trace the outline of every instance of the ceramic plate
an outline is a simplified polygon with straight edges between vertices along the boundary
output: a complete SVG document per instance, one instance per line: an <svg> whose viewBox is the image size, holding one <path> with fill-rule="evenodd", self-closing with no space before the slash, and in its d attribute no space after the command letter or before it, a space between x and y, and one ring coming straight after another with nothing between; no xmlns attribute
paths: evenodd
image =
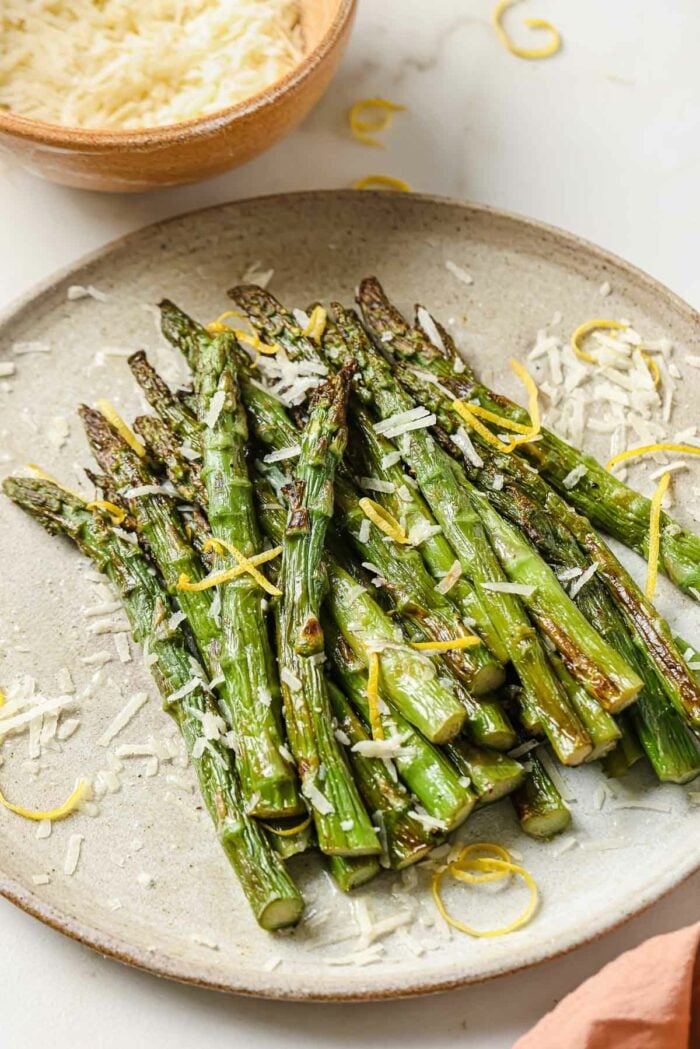
<svg viewBox="0 0 700 1049"><path fill-rule="evenodd" d="M70 667L77 700L61 717L80 719L74 735L32 759L27 736L8 737L3 746L2 790L32 806L50 805L68 793L77 775L112 771L95 815L81 813L37 839L36 826L0 810L0 892L42 920L106 954L159 974L220 989L279 998L338 999L399 996L447 988L514 971L564 952L612 928L658 899L700 866L700 808L691 806L687 788L657 785L643 768L627 778L600 810L601 773L594 767L567 772L574 826L561 840L539 845L522 836L507 802L475 814L461 832L464 838L498 840L516 851L540 885L541 905L535 919L517 934L489 941L448 934L436 918L425 874L414 888L389 872L351 899L336 893L316 860L295 862L295 871L310 901L305 922L293 933L275 937L257 929L198 802L191 770L184 766L138 652L121 663L111 634L87 633L82 609L105 599L77 552L67 543L52 539L5 500L0 501L2 683L29 673L40 693L56 695L61 668ZM616 258L559 231L483 208L428 197L336 191L280 196L228 204L155 225L122 239L45 285L6 316L0 331L0 359L17 365L0 394L0 438L5 474L30 460L75 486L89 455L74 413L77 402L108 396L127 417L142 409L123 356L144 346L173 381L181 366L157 333L153 305L166 294L205 322L228 308L225 291L253 265L275 270L270 288L290 305L334 297L349 302L362 275L377 273L396 302L408 309L417 298L454 326L465 351L481 372L515 395L518 386L505 364L510 355L525 356L539 330L558 312L562 334L591 316L628 317L647 338L670 337L679 363L698 346L698 316L670 292ZM659 605L688 636L700 639L696 608L661 582ZM700 373L686 367L673 420L676 430L696 423ZM383 949L357 956L363 914L407 923L381 941ZM151 698L108 748L95 743L130 695L143 689ZM469 918L487 926L523 903L523 897L475 896ZM63 872L69 837L84 836L78 867L72 877ZM94 286L107 298L67 300L70 285ZM137 749L158 750L162 757L114 756L117 746ZM467 286L445 269L449 259L470 272L474 283ZM12 353L16 343L39 342L50 352ZM104 655L109 656L89 697L79 698L93 678ZM613 291L603 302L598 289L607 280ZM692 489L692 479L676 484L679 492Z"/></svg>

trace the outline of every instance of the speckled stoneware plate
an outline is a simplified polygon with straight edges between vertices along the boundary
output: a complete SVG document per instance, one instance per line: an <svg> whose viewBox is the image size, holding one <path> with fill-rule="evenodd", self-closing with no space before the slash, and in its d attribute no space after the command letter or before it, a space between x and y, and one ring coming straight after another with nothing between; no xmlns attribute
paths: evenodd
<svg viewBox="0 0 700 1049"><path fill-rule="evenodd" d="M77 775L117 769L95 815L82 813L54 826L51 836L37 839L36 826L0 810L0 892L35 916L102 952L162 975L215 988L277 998L348 999L390 997L439 990L503 974L565 952L619 924L670 890L700 866L700 808L690 806L687 787L657 786L644 768L628 777L599 811L601 772L592 767L566 772L573 795L573 828L559 841L539 845L521 836L508 802L476 813L462 830L462 838L498 840L519 854L541 888L540 911L526 928L502 939L476 940L457 934L448 938L437 920L425 874L409 892L396 875L386 874L358 894L374 918L392 915L413 922L385 939L377 960L364 966L351 963L360 939L353 901L335 892L316 860L294 863L310 902L307 918L296 932L277 937L258 930L194 794L194 778L168 740L168 724L137 652L129 663L120 663L112 635L87 633L82 609L105 598L71 545L52 538L1 499L0 680L4 685L22 673L35 677L38 691L55 696L60 669L71 668L77 700L61 719L80 718L73 736L31 761L27 736L9 737L3 745L0 782L7 795L42 808L67 795ZM145 346L172 380L180 373L180 364L159 338L152 305L167 294L205 322L228 308L225 292L254 263L275 270L270 289L291 305L334 296L349 302L360 277L376 272L398 304L408 308L417 298L454 325L466 352L481 370L515 395L519 392L505 361L530 349L536 332L560 312L562 334L591 316L628 317L647 338L671 337L683 375L674 416L675 430L696 423L700 373L682 365L686 352L698 352L698 315L664 288L624 263L562 232L483 208L428 197L338 191L300 194L233 203L184 216L125 237L44 286L5 317L0 334L0 360L16 363L16 374L0 385L0 438L5 473L35 461L73 486L89 457L74 411L77 403L108 395L128 418L140 408L123 353ZM474 895L468 915L474 924L491 925L518 909L525 896ZM699 640L697 609L661 581L659 605L688 636ZM132 692L147 691L151 699L108 748L95 745L98 738ZM116 746L148 745L154 738L167 760L127 757L114 766ZM78 869L69 877L63 871L69 837L84 836ZM102 653L111 657L91 698L78 699L98 668L88 660ZM67 288L93 284L107 299L67 301ZM471 287L459 282L444 266L453 260L474 276ZM37 341L51 351L13 355L12 343ZM677 512L683 517L683 493L693 480L677 481ZM613 292L603 303L598 289L607 280Z"/></svg>

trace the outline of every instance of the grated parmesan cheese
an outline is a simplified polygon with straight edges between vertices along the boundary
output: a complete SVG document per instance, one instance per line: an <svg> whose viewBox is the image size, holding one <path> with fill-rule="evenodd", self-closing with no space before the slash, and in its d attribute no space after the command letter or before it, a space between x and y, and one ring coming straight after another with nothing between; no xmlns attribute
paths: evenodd
<svg viewBox="0 0 700 1049"><path fill-rule="evenodd" d="M0 105L24 116L66 126L118 129L169 125L222 110L260 92L295 67L303 53L297 0L236 0L235 5L221 0L161 0L157 3L138 4L137 0L71 0L38 0L28 5L22 0L8 0L3 6L2 42L0 48Z"/></svg>
<svg viewBox="0 0 700 1049"><path fill-rule="evenodd" d="M82 845L84 839L83 835L77 834L72 834L69 839L63 869L65 875L72 876L76 871L80 857Z"/></svg>
<svg viewBox="0 0 700 1049"><path fill-rule="evenodd" d="M481 584L482 588L489 591L529 597L533 595L536 588L530 585L508 582L499 582L486 582Z"/></svg>
<svg viewBox="0 0 700 1049"><path fill-rule="evenodd" d="M148 694L143 692L139 692L130 697L127 703L117 715L97 741L97 745L107 747L116 736L126 727L148 700ZM174 699L171 695L170 700Z"/></svg>

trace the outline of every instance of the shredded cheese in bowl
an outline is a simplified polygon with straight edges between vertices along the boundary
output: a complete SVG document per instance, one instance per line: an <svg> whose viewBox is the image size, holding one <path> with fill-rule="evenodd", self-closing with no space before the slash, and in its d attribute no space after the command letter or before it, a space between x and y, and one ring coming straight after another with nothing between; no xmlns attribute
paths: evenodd
<svg viewBox="0 0 700 1049"><path fill-rule="evenodd" d="M288 73L300 61L303 51L298 0L148 0L147 4L134 0L40 0L4 0L0 17L0 107L23 116L63 126L110 129L133 129L173 124L222 110L256 94Z"/></svg>

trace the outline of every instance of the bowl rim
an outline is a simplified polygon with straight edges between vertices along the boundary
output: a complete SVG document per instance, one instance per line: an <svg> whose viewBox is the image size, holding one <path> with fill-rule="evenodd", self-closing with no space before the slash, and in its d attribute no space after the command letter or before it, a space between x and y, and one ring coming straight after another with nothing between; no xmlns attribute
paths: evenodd
<svg viewBox="0 0 700 1049"><path fill-rule="evenodd" d="M336 9L329 26L313 50L304 54L300 62L282 77L255 94L235 104L205 115L177 123L136 129L112 129L86 128L50 123L0 109L0 135L8 134L21 139L72 151L84 148L104 147L105 151L112 147L121 149L163 146L205 135L240 118L248 116L275 103L286 94L297 89L332 52L355 13L358 0L337 0Z"/></svg>

